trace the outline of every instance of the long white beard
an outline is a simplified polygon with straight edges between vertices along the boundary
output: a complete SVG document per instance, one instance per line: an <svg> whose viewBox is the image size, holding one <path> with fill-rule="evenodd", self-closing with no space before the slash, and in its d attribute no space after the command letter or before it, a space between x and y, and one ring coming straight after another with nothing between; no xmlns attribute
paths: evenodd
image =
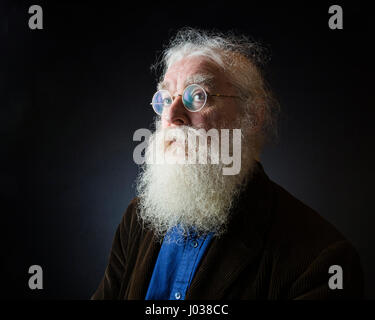
<svg viewBox="0 0 375 320"><path fill-rule="evenodd" d="M230 210L234 204L246 180L251 174L254 163L254 154L251 141L242 136L241 169L238 175L223 175L222 170L224 166L220 160L219 164L170 164L147 164L143 164L143 170L139 175L137 181L137 194L139 201L138 214L145 226L153 231L157 239L161 240L170 228L179 225L183 235L186 235L192 227L199 235L211 233L218 236L224 233L228 223ZM154 154L173 157L177 149L185 147L175 143L171 144L157 137L166 134L167 129L162 129L159 122L156 130L150 138L146 153L146 159L150 159ZM198 132L190 127L179 127L185 133ZM201 149L197 149L198 156ZM207 154L210 155L210 147ZM172 140L174 137L169 135Z"/></svg>

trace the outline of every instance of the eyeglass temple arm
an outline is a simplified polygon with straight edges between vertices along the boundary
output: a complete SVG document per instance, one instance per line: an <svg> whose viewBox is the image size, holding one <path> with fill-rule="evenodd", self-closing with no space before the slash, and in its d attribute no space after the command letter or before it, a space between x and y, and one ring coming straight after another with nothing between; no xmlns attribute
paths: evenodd
<svg viewBox="0 0 375 320"><path fill-rule="evenodd" d="M240 96L227 95L217 94L207 94L207 96L211 96L222 97L239 98L238 99L244 100L244 98Z"/></svg>

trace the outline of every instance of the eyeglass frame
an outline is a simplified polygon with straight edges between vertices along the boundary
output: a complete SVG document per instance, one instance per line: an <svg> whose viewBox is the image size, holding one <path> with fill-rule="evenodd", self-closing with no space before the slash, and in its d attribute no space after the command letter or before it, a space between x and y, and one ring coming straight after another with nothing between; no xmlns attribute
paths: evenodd
<svg viewBox="0 0 375 320"><path fill-rule="evenodd" d="M218 97L237 98L242 99L242 97L238 96L229 95L217 94L209 94L203 87L198 84L192 83L185 87L182 94L178 94L174 96L169 92L170 91L165 89L157 90L154 94L152 100L153 100L156 94L161 91L167 91L170 96L171 96L172 100L172 104L169 105L169 106L173 104L173 102L176 98L180 96L181 98L184 94L186 89L193 85L197 86L202 89L206 96L205 102L204 103L200 109L196 110L191 110L187 107L182 98L182 102L185 108L186 109L190 112L198 112L202 110L206 105L207 101L207 98L211 96ZM154 112L160 115L162 115L155 111L154 104L153 104L151 101L150 105L152 105Z"/></svg>

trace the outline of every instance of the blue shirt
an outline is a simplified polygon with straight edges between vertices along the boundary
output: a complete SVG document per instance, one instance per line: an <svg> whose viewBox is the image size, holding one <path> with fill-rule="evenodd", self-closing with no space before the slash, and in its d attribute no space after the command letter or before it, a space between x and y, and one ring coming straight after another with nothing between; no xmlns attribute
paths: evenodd
<svg viewBox="0 0 375 320"><path fill-rule="evenodd" d="M188 237L184 238L179 232L179 227L174 227L166 234L157 259L145 298L147 300L184 300L192 279L199 264L212 238L212 233L205 236L197 237L195 233L191 232Z"/></svg>

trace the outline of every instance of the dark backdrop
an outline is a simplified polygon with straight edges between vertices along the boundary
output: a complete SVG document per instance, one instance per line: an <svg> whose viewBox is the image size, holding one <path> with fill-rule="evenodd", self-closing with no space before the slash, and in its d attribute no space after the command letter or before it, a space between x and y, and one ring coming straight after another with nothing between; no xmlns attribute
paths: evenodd
<svg viewBox="0 0 375 320"><path fill-rule="evenodd" d="M150 127L154 114L149 103L155 89L156 77L149 69L157 53L179 27L187 26L241 31L271 48L272 58L264 72L282 106L279 140L265 150L262 160L267 175L317 211L348 237L359 251L365 272L366 297L375 298L374 215L373 186L374 177L373 108L373 78L369 71L370 49L373 35L370 31L369 10L364 3L349 4L338 1L315 4L305 2L276 4L259 1L217 3L199 2L151 4L139 1L121 6L113 2L37 1L30 3L13 1L9 3L1 2L0 78L1 182L2 287L2 294L9 298L87 299L94 292L104 272L114 232L129 202L134 195L134 183L138 170L131 156L136 143L131 140L135 129ZM344 30L329 30L328 25L328 6L341 3L344 11ZM39 3L44 11L44 29L32 31L28 27L28 6ZM44 273L44 289L31 291L27 286L29 265L42 265Z"/></svg>

